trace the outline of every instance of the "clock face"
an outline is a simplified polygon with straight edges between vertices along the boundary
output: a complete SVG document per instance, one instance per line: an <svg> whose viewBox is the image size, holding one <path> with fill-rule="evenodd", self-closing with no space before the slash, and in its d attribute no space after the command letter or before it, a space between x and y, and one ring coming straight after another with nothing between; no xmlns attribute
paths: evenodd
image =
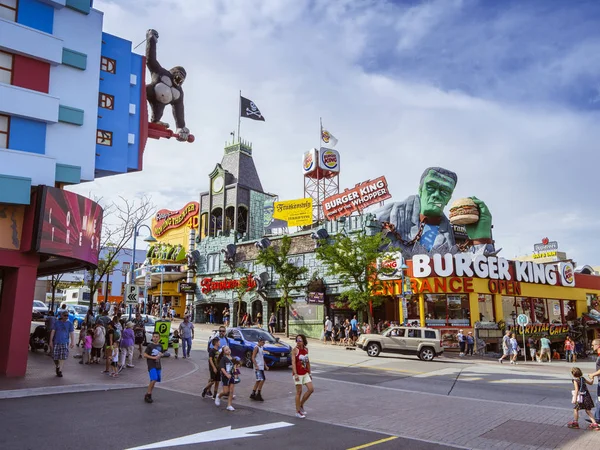
<svg viewBox="0 0 600 450"><path fill-rule="evenodd" d="M213 179L212 185L213 189L213 193L219 193L223 190L224 184L224 180L223 176L218 176Z"/></svg>

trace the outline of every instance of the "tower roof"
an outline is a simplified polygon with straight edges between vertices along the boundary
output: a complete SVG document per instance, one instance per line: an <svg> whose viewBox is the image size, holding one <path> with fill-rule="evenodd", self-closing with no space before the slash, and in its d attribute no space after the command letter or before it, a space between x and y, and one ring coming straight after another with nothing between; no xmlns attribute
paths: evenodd
<svg viewBox="0 0 600 450"><path fill-rule="evenodd" d="M242 140L236 143L226 146L223 158L222 157L221 166L234 177L234 182L244 185L255 191L264 192L263 188L252 157L252 144Z"/></svg>

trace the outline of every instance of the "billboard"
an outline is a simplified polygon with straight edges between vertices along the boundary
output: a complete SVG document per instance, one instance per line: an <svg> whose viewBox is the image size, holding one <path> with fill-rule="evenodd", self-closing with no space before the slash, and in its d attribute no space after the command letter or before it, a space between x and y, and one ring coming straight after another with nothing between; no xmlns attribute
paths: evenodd
<svg viewBox="0 0 600 450"><path fill-rule="evenodd" d="M323 211L326 219L333 220L346 216L350 216L355 212L360 211L370 206L391 198L385 177L383 176L371 181L371 180L360 183L351 189L347 189L343 192L327 198L323 202Z"/></svg>
<svg viewBox="0 0 600 450"><path fill-rule="evenodd" d="M313 148L312 149L304 153L302 161L303 165L303 175L307 175L315 172L318 166L318 162L317 149Z"/></svg>
<svg viewBox="0 0 600 450"><path fill-rule="evenodd" d="M165 209L159 210L152 219L152 233L155 237L159 237L166 233L169 230L178 228L185 225L192 219L190 223L190 228L196 228L197 226L193 218L197 216L199 211L199 203L194 201L187 203L182 209L173 211Z"/></svg>
<svg viewBox="0 0 600 450"><path fill-rule="evenodd" d="M336 150L325 148L322 147L319 152L319 167L321 170L338 173L340 170L340 156L338 151Z"/></svg>
<svg viewBox="0 0 600 450"><path fill-rule="evenodd" d="M282 220L287 222L287 226L300 226L311 225L313 220L312 215L312 211L313 205L312 198L301 198L303 199L275 202L274 205L273 218Z"/></svg>
<svg viewBox="0 0 600 450"><path fill-rule="evenodd" d="M103 210L99 204L83 196L53 187L43 186L38 212L39 216L39 225L36 243L36 250L40 253L82 261L96 266L98 262L102 224Z"/></svg>

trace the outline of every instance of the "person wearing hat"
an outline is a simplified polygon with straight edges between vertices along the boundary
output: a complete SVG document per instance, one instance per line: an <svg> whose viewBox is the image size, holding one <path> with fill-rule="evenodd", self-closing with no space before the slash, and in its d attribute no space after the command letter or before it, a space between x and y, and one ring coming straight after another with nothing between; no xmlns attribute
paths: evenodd
<svg viewBox="0 0 600 450"><path fill-rule="evenodd" d="M59 319L55 322L51 333L49 346L53 354L53 359L55 364L56 374L57 377L63 377L62 369L64 362L68 357L69 352L69 348L73 348L75 344L75 336L73 324L68 319L69 315L67 310L62 310Z"/></svg>
<svg viewBox="0 0 600 450"><path fill-rule="evenodd" d="M466 337L467 346L466 355L469 356L473 356L474 344L474 339L473 332L469 331Z"/></svg>
<svg viewBox="0 0 600 450"><path fill-rule="evenodd" d="M457 338L460 350L459 356L464 356L465 352L465 348L466 342L464 334L462 328L457 335Z"/></svg>
<svg viewBox="0 0 600 450"><path fill-rule="evenodd" d="M120 350L119 373L123 370L126 364L126 368L134 368L133 361L132 362L135 343L135 334L134 330L135 324L131 321L126 324L125 328L122 333L120 343Z"/></svg>
<svg viewBox="0 0 600 450"><path fill-rule="evenodd" d="M266 366L264 359L264 350L265 338L261 334L258 339L258 342L253 351L252 356L252 360L255 373L256 381L254 385L250 399L258 401L264 401L261 394L262 388L266 379L265 374L265 370L268 370L268 366Z"/></svg>

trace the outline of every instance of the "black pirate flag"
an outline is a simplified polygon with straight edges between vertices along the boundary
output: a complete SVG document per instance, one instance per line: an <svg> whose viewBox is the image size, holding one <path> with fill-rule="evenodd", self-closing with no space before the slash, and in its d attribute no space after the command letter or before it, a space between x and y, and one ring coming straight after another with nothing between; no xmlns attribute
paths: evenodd
<svg viewBox="0 0 600 450"><path fill-rule="evenodd" d="M242 97L240 102L241 108L240 113L240 117L250 118L251 119L261 121L265 121L264 117L254 102L246 98Z"/></svg>

